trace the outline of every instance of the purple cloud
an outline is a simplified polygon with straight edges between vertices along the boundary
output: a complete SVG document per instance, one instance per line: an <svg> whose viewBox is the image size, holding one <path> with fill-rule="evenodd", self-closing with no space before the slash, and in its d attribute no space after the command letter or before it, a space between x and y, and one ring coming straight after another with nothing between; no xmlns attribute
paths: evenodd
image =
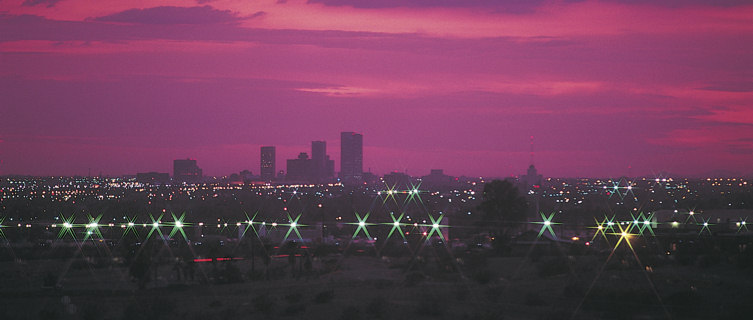
<svg viewBox="0 0 753 320"><path fill-rule="evenodd" d="M25 0L22 4L22 6L33 6L46 5L46 7L50 8L55 6L58 2L63 1L61 0Z"/></svg>
<svg viewBox="0 0 753 320"><path fill-rule="evenodd" d="M223 24L232 24L250 18L256 17L260 14L258 12L250 17L241 17L236 13L229 10L218 10L209 6L191 7L160 6L151 8L141 9L132 9L109 15L95 18L92 20L107 22L114 22L153 25L173 25L177 24L192 25Z"/></svg>
<svg viewBox="0 0 753 320"><path fill-rule="evenodd" d="M740 81L736 82L732 81L727 81L719 82L721 81L716 81L707 86L700 88L706 90L714 91L733 92L753 92L753 81Z"/></svg>
<svg viewBox="0 0 753 320"><path fill-rule="evenodd" d="M330 6L349 6L357 8L372 9L401 7L412 8L442 7L457 8L489 8L497 11L511 13L530 13L547 1L543 0L514 0L500 1L478 0L416 0L412 1L398 0L382 0L378 1L364 0L308 0L308 3L318 3Z"/></svg>
<svg viewBox="0 0 753 320"><path fill-rule="evenodd" d="M447 8L488 8L496 11L510 13L529 13L534 11L538 8L552 2L545 0L381 0L377 1L369 0L308 0L307 3L317 3L329 6L349 6L357 8L369 9L392 8L399 7L414 8L442 7ZM629 5L642 4L671 8L697 6L729 7L736 6L744 6L752 4L749 0L719 0L715 1L703 0L666 0L662 1L648 0L604 0L608 2L620 3ZM558 2L568 3L581 2L584 0L562 0Z"/></svg>

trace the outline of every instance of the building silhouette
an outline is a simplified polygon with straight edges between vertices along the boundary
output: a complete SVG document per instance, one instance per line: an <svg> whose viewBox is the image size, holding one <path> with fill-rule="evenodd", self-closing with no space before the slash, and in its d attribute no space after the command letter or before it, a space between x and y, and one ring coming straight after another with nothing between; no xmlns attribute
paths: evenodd
<svg viewBox="0 0 753 320"><path fill-rule="evenodd" d="M326 151L326 141L312 141L311 148L311 166L310 177L312 181L321 182L326 178L326 162L327 158Z"/></svg>
<svg viewBox="0 0 753 320"><path fill-rule="evenodd" d="M364 135L352 132L341 132L341 158L340 177L343 182L347 183L358 182L363 179L363 136Z"/></svg>
<svg viewBox="0 0 753 320"><path fill-rule="evenodd" d="M285 180L290 181L296 181L316 183L323 183L331 180L334 176L334 161L326 153L326 141L312 141L311 153L313 157L309 158L307 153L301 152L297 158L287 160L287 174Z"/></svg>
<svg viewBox="0 0 753 320"><path fill-rule="evenodd" d="M430 174L422 177L422 185L429 186L448 186L453 184L457 181L453 176L445 175L442 169L431 169Z"/></svg>
<svg viewBox="0 0 753 320"><path fill-rule="evenodd" d="M137 173L136 180L141 183L155 185L159 185L168 184L170 180L169 173L149 172L143 173Z"/></svg>
<svg viewBox="0 0 753 320"><path fill-rule="evenodd" d="M287 173L285 179L288 181L309 181L311 174L312 161L306 152L301 152L296 159L287 159Z"/></svg>
<svg viewBox="0 0 753 320"><path fill-rule="evenodd" d="M276 150L274 146L262 146L260 154L260 175L262 180L266 181L270 181L275 179L276 161Z"/></svg>
<svg viewBox="0 0 753 320"><path fill-rule="evenodd" d="M534 189L540 188L543 178L542 174L538 174L537 170L532 163L527 170L527 174L520 177L521 183L522 181L523 186L526 191L535 191Z"/></svg>
<svg viewBox="0 0 753 320"><path fill-rule="evenodd" d="M202 169L197 166L197 161L193 159L175 159L174 162L173 180L177 182L196 183L202 181Z"/></svg>

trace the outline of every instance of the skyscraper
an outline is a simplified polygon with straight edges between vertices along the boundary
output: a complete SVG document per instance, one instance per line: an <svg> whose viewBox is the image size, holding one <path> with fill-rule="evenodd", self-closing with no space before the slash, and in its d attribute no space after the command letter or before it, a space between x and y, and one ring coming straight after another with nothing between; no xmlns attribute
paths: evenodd
<svg viewBox="0 0 753 320"><path fill-rule="evenodd" d="M356 182L362 180L363 170L363 136L364 135L352 132L341 132L341 164L340 177L343 182Z"/></svg>
<svg viewBox="0 0 753 320"><path fill-rule="evenodd" d="M173 180L177 182L181 182L196 183L201 181L202 177L202 169L197 166L197 161L193 159L175 159L174 162L174 169Z"/></svg>
<svg viewBox="0 0 753 320"><path fill-rule="evenodd" d="M326 162L327 158L326 151L326 141L312 141L312 154L311 161L312 159L311 170L311 180L315 182L320 182L325 179L326 171Z"/></svg>
<svg viewBox="0 0 753 320"><path fill-rule="evenodd" d="M287 159L287 171L285 179L288 181L308 181L311 176L311 167L312 161L305 152L301 152L297 159Z"/></svg>
<svg viewBox="0 0 753 320"><path fill-rule="evenodd" d="M266 181L272 181L275 177L275 172L276 150L274 146L262 146L260 156L260 174L262 179Z"/></svg>

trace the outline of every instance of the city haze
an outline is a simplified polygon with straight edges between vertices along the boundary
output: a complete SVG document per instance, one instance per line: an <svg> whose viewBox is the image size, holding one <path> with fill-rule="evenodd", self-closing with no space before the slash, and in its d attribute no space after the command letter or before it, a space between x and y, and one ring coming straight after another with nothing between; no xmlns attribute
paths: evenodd
<svg viewBox="0 0 753 320"><path fill-rule="evenodd" d="M381 174L397 171L420 177L436 167L453 176L506 176L523 174L530 163L530 136L534 136L536 168L547 177L651 176L666 173L691 176L751 174L753 159L753 6L743 1L670 1L660 5L645 1L418 1L414 2L314 1L144 1L137 8L127 1L93 5L74 0L28 1L0 1L0 175L118 175L152 171L171 172L173 159L195 158L207 176L222 176L248 169L259 175L260 146L276 146L277 168L311 146L310 141L328 141L328 153L340 169L340 131L363 133L363 170Z"/></svg>

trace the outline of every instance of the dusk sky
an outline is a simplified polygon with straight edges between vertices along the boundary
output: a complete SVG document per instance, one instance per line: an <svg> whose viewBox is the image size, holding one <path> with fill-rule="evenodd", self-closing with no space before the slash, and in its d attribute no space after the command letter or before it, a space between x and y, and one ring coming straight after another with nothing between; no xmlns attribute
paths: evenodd
<svg viewBox="0 0 753 320"><path fill-rule="evenodd" d="M354 131L364 134L364 169L380 174L398 170L421 176L436 168L450 175L509 176L523 174L529 164L529 136L535 136L535 165L545 177L607 177L657 175L663 171L687 176L722 171L753 174L753 5L751 1L649 0L558 1L410 0L257 0L177 1L165 0L0 0L0 173L41 175L130 174L149 171L172 172L172 159L195 158L206 175L226 175L246 169L259 173L259 146L277 145L277 168L285 170L285 160L309 151L311 140L325 140L339 172L339 132Z"/></svg>

